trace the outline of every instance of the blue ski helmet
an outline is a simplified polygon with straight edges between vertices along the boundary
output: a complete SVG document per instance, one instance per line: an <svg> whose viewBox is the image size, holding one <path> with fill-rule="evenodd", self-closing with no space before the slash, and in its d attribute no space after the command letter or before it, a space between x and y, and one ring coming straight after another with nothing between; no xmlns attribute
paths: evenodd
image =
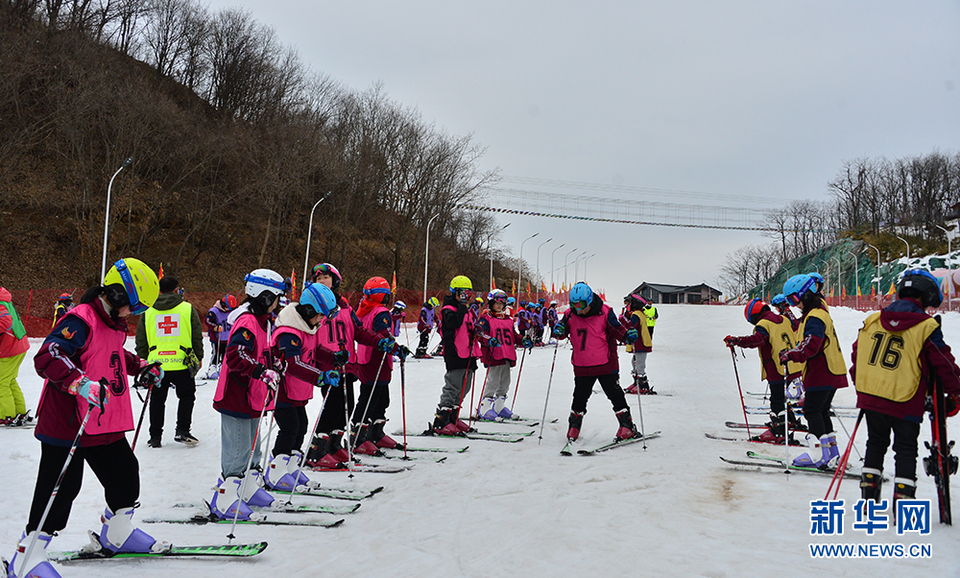
<svg viewBox="0 0 960 578"><path fill-rule="evenodd" d="M819 292L822 288L825 283L823 276L818 272L810 272L806 274L813 279L816 284L817 291Z"/></svg>
<svg viewBox="0 0 960 578"><path fill-rule="evenodd" d="M771 304L777 306L788 305L785 295L781 293L774 296L771 300Z"/></svg>
<svg viewBox="0 0 960 578"><path fill-rule="evenodd" d="M578 310L586 308L593 300L594 294L591 288L584 282L578 282L570 289L569 298L571 308Z"/></svg>
<svg viewBox="0 0 960 578"><path fill-rule="evenodd" d="M898 287L897 298L912 297L918 297L924 307L937 307L943 302L943 295L939 288L939 284L934 276L928 271L923 269L915 268L904 271Z"/></svg>
<svg viewBox="0 0 960 578"><path fill-rule="evenodd" d="M799 305L804 294L808 292L815 292L815 287L816 283L815 279L808 274L799 274L793 276L788 279L784 286L783 294L790 303L794 305Z"/></svg>
<svg viewBox="0 0 960 578"><path fill-rule="evenodd" d="M311 308L313 311L313 315L309 315L309 319L320 313L329 319L335 318L339 311L337 300L331 289L320 283L313 283L306 288L301 296L299 304L305 308ZM309 314L309 310L305 312Z"/></svg>
<svg viewBox="0 0 960 578"><path fill-rule="evenodd" d="M511 296L512 297L507 297L507 298L506 302L508 306L512 306L516 303L516 299L515 298Z"/></svg>

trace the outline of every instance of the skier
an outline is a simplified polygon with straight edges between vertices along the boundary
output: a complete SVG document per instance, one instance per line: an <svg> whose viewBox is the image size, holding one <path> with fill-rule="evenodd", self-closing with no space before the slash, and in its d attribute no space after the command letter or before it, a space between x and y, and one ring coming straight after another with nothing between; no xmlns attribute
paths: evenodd
<svg viewBox="0 0 960 578"><path fill-rule="evenodd" d="M574 390L567 439L572 442L578 439L593 384L598 381L612 405L619 424L615 439L621 440L633 437L638 433L632 419L623 390L619 387L619 372L617 342L635 343L640 333L634 328L626 329L619 321L615 312L584 282L578 282L569 290L570 308L554 329L554 337L561 341L571 335L576 336L571 341L574 372Z"/></svg>
<svg viewBox="0 0 960 578"><path fill-rule="evenodd" d="M465 395L469 392L472 379L477 368L476 360L480 353L476 334L475 319L469 311L468 304L472 295L472 281L467 277L459 274L451 280L448 294L444 299L441 314L441 331L446 371L442 390L433 425L433 432L442 435L453 435L469 429L468 425L459 419L459 412Z"/></svg>
<svg viewBox="0 0 960 578"><path fill-rule="evenodd" d="M801 363L787 362L787 375L785 380L780 362L780 353L796 347L796 335L792 325L788 319L771 311L768 305L760 299L754 298L748 303L744 310L746 320L755 327L752 335L738 337L729 335L723 339L728 347L757 348L761 363L761 379L766 379L769 385L771 413L767 431L760 434L759 440L782 442L785 435L785 419L789 419L789 430L794 431L801 429L801 425L792 411L787 412L785 401L785 385L799 377L803 367Z"/></svg>
<svg viewBox="0 0 960 578"><path fill-rule="evenodd" d="M814 467L829 467L839 460L839 452L831 418L831 404L836 390L848 386L847 371L831 317L825 306L823 296L816 291L816 282L810 275L800 274L792 277L785 283L783 293L792 304L801 307L802 313L798 335L799 343L793 348L779 352L781 363L794 362L805 362L802 372L802 378L805 390L804 416L807 420L809 433L805 435L807 445L811 450L802 454L793 460L793 466ZM821 449L819 457L814 451L815 447Z"/></svg>
<svg viewBox="0 0 960 578"><path fill-rule="evenodd" d="M774 296L771 300L771 304L776 309L779 314L789 320L794 331L796 331L799 326L799 321L794 314L785 296L781 293Z"/></svg>
<svg viewBox="0 0 960 578"><path fill-rule="evenodd" d="M250 519L251 506L265 506L275 500L260 487L260 474L253 469L246 470L248 464L260 464L261 456L260 444L254 444L263 411L274 408L273 399L279 385L281 363L271 354L269 334L272 329L270 318L286 288L283 277L274 271L267 269L256 269L244 277L246 298L234 312L238 316L229 318L232 325L212 407L221 415L221 474L217 491L211 501L211 511L220 518Z"/></svg>
<svg viewBox="0 0 960 578"><path fill-rule="evenodd" d="M14 424L26 419L27 412L24 397L17 381L20 366L29 348L25 327L12 303L12 296L6 288L0 286L0 424Z"/></svg>
<svg viewBox="0 0 960 578"><path fill-rule="evenodd" d="M643 312L647 319L648 330L651 338L652 339L656 322L659 316L656 308L651 301L647 301L644 307Z"/></svg>
<svg viewBox="0 0 960 578"><path fill-rule="evenodd" d="M318 331L322 331L321 323L337 316L339 310L336 298L332 291L320 282L305 287L299 302L293 302L279 312L271 345L283 361L285 369L278 391L274 415L278 428L270 463L264 475L265 486L273 490L291 492L298 486L310 481L301 471L303 454L301 449L309 427L305 405L314 397L314 387L338 387L341 377L337 370L321 370L320 365L328 367L345 362L348 355L345 351L331 351L320 344Z"/></svg>
<svg viewBox="0 0 960 578"><path fill-rule="evenodd" d="M548 342L552 335L553 330L559 319L558 310L557 312L558 303L556 300L552 300L549 306L546 310L546 317L549 330L548 337Z"/></svg>
<svg viewBox="0 0 960 578"><path fill-rule="evenodd" d="M391 380L394 354L404 361L410 351L404 346L397 344L389 334L393 323L390 312L386 306L391 300L391 291L388 282L383 277L373 277L366 282L363 289L364 296L359 305L356 314L364 329L376 335L380 339L375 346L361 344L357 346L358 376L361 385L358 400L353 413L351 431L356 453L371 455L377 453L379 448L390 448L403 449L403 446L384 433L386 410L389 406L389 384Z"/></svg>
<svg viewBox="0 0 960 578"><path fill-rule="evenodd" d="M430 358L427 349L432 328L437 324L439 330L436 307L440 305L439 300L435 297L431 297L423 305L419 315L417 329L419 333L419 343L415 353L415 358Z"/></svg>
<svg viewBox="0 0 960 578"><path fill-rule="evenodd" d="M404 321L406 305L402 300L397 300L390 312L392 320L392 335L395 337L399 337L400 333L401 323Z"/></svg>
<svg viewBox="0 0 960 578"><path fill-rule="evenodd" d="M652 351L652 340L644 311L647 302L638 294L632 293L625 297L625 314L621 316L620 321L624 326L637 329L639 337L635 342L626 345L626 351L632 354L632 371L633 383L625 389L625 393L636 394L657 394L650 385L646 372L646 358L648 353Z"/></svg>
<svg viewBox="0 0 960 578"><path fill-rule="evenodd" d="M358 371L356 344L377 346L381 338L364 327L347 301L340 294L343 279L338 269L330 263L319 263L314 268L314 281L328 287L337 299L339 311L335 318L329 320L318 332L320 344L331 351L343 352L347 354L346 360L340 357L333 368L328 368L321 365L321 369L341 369L341 380L339 386L322 386L321 393L327 398L320 415L304 462L311 468L339 468L350 459L350 451L341 444L347 425L347 414L354 410L354 384L357 380Z"/></svg>
<svg viewBox="0 0 960 578"><path fill-rule="evenodd" d="M168 275L159 280L160 294L153 306L149 308L141 318L136 330L135 345L137 355L151 362L160 363L164 373L163 381L152 391L150 398L150 421L148 447L159 448L165 419L165 404L170 388L175 389L178 400L177 420L174 441L193 446L199 442L191 433L192 415L196 398L195 374L190 368L190 355L196 364L203 355L203 336L199 315L191 304L183 300L178 281L175 277Z"/></svg>
<svg viewBox="0 0 960 578"><path fill-rule="evenodd" d="M218 379L231 327L228 322L228 315L237 308L237 299L232 295L228 294L216 302L208 311L205 319L208 329L208 337L212 346L212 358L204 379Z"/></svg>
<svg viewBox="0 0 960 578"><path fill-rule="evenodd" d="M51 328L56 326L57 323L74 307L72 295L68 293L62 293L58 298L58 300L55 306L53 322Z"/></svg>
<svg viewBox="0 0 960 578"><path fill-rule="evenodd" d="M850 376L854 380L857 392L857 407L863 409L866 419L868 436L861 475L861 493L864 500L880 501L883 463L892 432L895 457L895 474L892 512L896 513L896 502L900 499L915 499L918 440L927 396L931 394L934 379L941 380L946 397L947 416L957 415L960 390L960 372L950 348L944 341L939 319L928 316L924 309L938 307L943 299L936 278L926 270L910 269L904 272L899 284L896 301L867 317L853 346Z"/></svg>
<svg viewBox="0 0 960 578"><path fill-rule="evenodd" d="M99 536L99 546L112 552L159 552L170 547L133 526L132 519L140 491L139 466L124 432L134 429L127 375L139 375L138 381L159 383L163 372L157 365L149 364L123 348L127 334L125 316L143 313L158 297L158 281L156 275L145 263L133 258L125 258L115 262L105 275L103 283L86 291L79 305L67 314L45 340L34 360L37 373L45 379L34 436L41 442L41 458L28 523L8 570L9 577L39 576L49 578L61 576L46 559L46 551L54 534L66 526L73 501L80 491L85 461L103 486L107 506L101 519L103 523ZM56 493L57 482L80 430L81 418L87 419L85 428ZM48 506L49 512L40 528L40 523Z"/></svg>
<svg viewBox="0 0 960 578"><path fill-rule="evenodd" d="M485 383L477 413L477 417L484 420L507 419L515 419L514 415L506 405L506 396L509 389L511 368L516 365L516 345L521 343L523 347L530 349L533 345L530 339L522 336L516 331L513 321L506 312L506 293L499 289L495 289L488 294L489 309L484 311L477 323L479 337L481 344L481 361L487 369Z"/></svg>
<svg viewBox="0 0 960 578"><path fill-rule="evenodd" d="M507 304L506 311L512 318L516 317L514 308L516 304L516 299L510 295L507 299Z"/></svg>

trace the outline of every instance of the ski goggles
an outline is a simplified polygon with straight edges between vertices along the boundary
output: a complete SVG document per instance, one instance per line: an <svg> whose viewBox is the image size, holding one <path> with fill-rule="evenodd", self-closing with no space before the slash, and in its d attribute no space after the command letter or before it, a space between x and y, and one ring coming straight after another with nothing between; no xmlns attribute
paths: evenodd
<svg viewBox="0 0 960 578"><path fill-rule="evenodd" d="M132 315L141 315L146 312L150 307L140 302L138 293L135 282L131 273L129 270L125 261L122 258L113 264L120 276L126 292L130 309Z"/></svg>
<svg viewBox="0 0 960 578"><path fill-rule="evenodd" d="M575 301L577 302L572 302L570 303L570 307L574 309L579 311L584 309L590 304L586 301Z"/></svg>
<svg viewBox="0 0 960 578"><path fill-rule="evenodd" d="M244 282L251 282L275 289L281 292L287 292L291 289L289 282L285 281L279 281L265 277L255 276L251 274L247 274L244 278Z"/></svg>

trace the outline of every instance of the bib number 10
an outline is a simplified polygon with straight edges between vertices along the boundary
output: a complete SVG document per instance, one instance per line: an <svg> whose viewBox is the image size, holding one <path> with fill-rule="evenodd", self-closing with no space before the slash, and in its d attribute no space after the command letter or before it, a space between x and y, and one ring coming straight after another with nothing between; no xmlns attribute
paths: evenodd
<svg viewBox="0 0 960 578"><path fill-rule="evenodd" d="M871 338L874 344L869 355L868 364L876 366L879 360L880 366L892 370L897 368L900 362L902 352L904 348L904 340L899 336L881 332L877 332Z"/></svg>

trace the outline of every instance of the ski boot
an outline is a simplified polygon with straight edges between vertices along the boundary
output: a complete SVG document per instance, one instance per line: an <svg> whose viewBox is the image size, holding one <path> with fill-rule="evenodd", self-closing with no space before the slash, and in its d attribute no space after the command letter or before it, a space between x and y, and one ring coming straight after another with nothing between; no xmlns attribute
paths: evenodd
<svg viewBox="0 0 960 578"><path fill-rule="evenodd" d="M894 521L896 520L897 502L902 499L909 500L915 499L916 493L916 481L911 479L898 477L894 479L894 489L892 511Z"/></svg>
<svg viewBox="0 0 960 578"><path fill-rule="evenodd" d="M213 364L208 367L205 377L206 380L218 380L221 368L219 364Z"/></svg>
<svg viewBox="0 0 960 578"><path fill-rule="evenodd" d="M501 396L495 399L493 408L499 417L508 420L518 419L506 405L506 396Z"/></svg>
<svg viewBox="0 0 960 578"><path fill-rule="evenodd" d="M262 472L257 468L252 468L245 473L248 478L246 485L242 489L243 493L241 496L242 501L252 507L270 507L277 500L263 488L264 482Z"/></svg>
<svg viewBox="0 0 960 578"><path fill-rule="evenodd" d="M377 455L379 450L375 444L367 439L369 424L354 424L351 436L354 446L354 454L367 455Z"/></svg>
<svg viewBox="0 0 960 578"><path fill-rule="evenodd" d="M825 469L831 458L830 443L830 435L825 435L818 439L812 434L808 433L805 435L806 445L810 450L801 454L793 460L792 465L796 467L803 467ZM820 449L820 455L816 456L816 449Z"/></svg>
<svg viewBox="0 0 960 578"><path fill-rule="evenodd" d="M329 434L316 433L311 439L309 448L304 459L304 466L311 468L316 468L319 464L321 458L324 457L329 441Z"/></svg>
<svg viewBox="0 0 960 578"><path fill-rule="evenodd" d="M438 407L435 415L435 419L433 425L433 430L436 434L449 436L458 434L459 431L453 418L457 408L445 407Z"/></svg>
<svg viewBox="0 0 960 578"><path fill-rule="evenodd" d="M649 384L646 374L643 374L638 376L637 382L638 394L645 395L655 395L657 394Z"/></svg>
<svg viewBox="0 0 960 578"><path fill-rule="evenodd" d="M328 453L334 457L337 462L345 463L345 462L349 461L350 455L348 448L343 446L342 442L344 431L342 430L333 430L329 436L329 442Z"/></svg>
<svg viewBox="0 0 960 578"><path fill-rule="evenodd" d="M615 441L622 441L639 435L637 431L630 414L629 408L625 408L616 412L616 416L620 425L615 436Z"/></svg>
<svg viewBox="0 0 960 578"><path fill-rule="evenodd" d="M34 531L28 534L23 533L12 560L9 563L7 570L7 578L62 578L47 558L47 549L53 536L47 533ZM35 535L37 535L37 541L29 558L26 558L27 552Z"/></svg>
<svg viewBox="0 0 960 578"><path fill-rule="evenodd" d="M452 413L452 421L459 432L466 432L471 431L472 427L459 418L459 413L457 409L454 409Z"/></svg>
<svg viewBox="0 0 960 578"><path fill-rule="evenodd" d="M275 491L292 492L298 483L296 473L298 470L298 464L293 460L291 455L281 454L273 457L268 466L264 478L264 482L267 488Z"/></svg>
<svg viewBox="0 0 960 578"><path fill-rule="evenodd" d="M861 480L860 484L861 492L861 496L863 500L871 500L880 503L882 482L883 480L881 471L874 468L863 468L861 471Z"/></svg>
<svg viewBox="0 0 960 578"><path fill-rule="evenodd" d="M633 379L633 383L623 390L628 394L639 394L639 375L636 374L632 374Z"/></svg>
<svg viewBox="0 0 960 578"><path fill-rule="evenodd" d="M296 479L296 484L297 486L310 484L310 480L303 471L305 455L299 450L292 450L289 465L288 473Z"/></svg>
<svg viewBox="0 0 960 578"><path fill-rule="evenodd" d="M385 419L376 419L369 427L367 433L367 439L371 442L378 448L398 449L400 450L404 449L403 444L394 440L383 431L386 421Z"/></svg>
<svg viewBox="0 0 960 578"><path fill-rule="evenodd" d="M132 523L135 507L131 507L119 509L114 513L107 507L101 517L102 525L98 543L105 549L115 553L158 553L169 549L173 544L166 542L159 542L138 528L134 527Z"/></svg>
<svg viewBox="0 0 960 578"><path fill-rule="evenodd" d="M240 487L243 482L242 478L235 476L230 476L223 480L219 480L217 490L213 498L210 503L210 508L212 513L221 519L232 519L235 517L239 520L250 520L254 514L251 508L240 499L239 493Z"/></svg>
<svg viewBox="0 0 960 578"><path fill-rule="evenodd" d="M774 437L783 438L785 434L785 428L786 412L783 411L778 413L771 412L769 415L770 420L764 424L772 434ZM790 431L793 431L792 426Z"/></svg>
<svg viewBox="0 0 960 578"><path fill-rule="evenodd" d="M576 412L571 412L571 413L568 419L568 425L567 440L572 442L578 440L582 424L584 413Z"/></svg>
<svg viewBox="0 0 960 578"><path fill-rule="evenodd" d="M497 412L494 408L495 404L495 399L488 397L482 399L477 411L477 418L480 420L492 421L498 419L499 416Z"/></svg>

